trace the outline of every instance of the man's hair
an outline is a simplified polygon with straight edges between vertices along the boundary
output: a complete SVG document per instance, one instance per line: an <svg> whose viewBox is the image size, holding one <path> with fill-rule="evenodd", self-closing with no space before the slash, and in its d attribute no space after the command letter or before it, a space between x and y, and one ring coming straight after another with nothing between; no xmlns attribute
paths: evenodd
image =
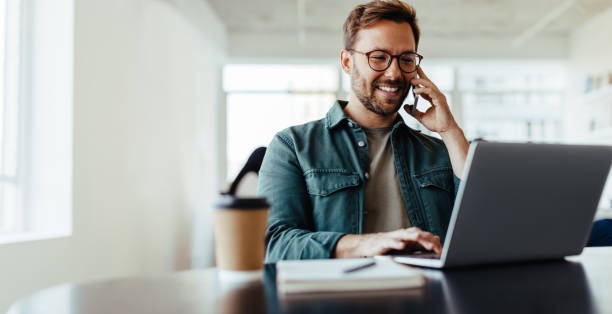
<svg viewBox="0 0 612 314"><path fill-rule="evenodd" d="M407 22L411 26L415 41L416 48L418 45L420 34L420 30L417 23L416 13L413 7L399 0L375 0L370 2L356 6L350 13L343 26L344 45L345 49L352 49L357 38L357 34L361 29L370 27L383 20L390 20L398 23Z"/></svg>

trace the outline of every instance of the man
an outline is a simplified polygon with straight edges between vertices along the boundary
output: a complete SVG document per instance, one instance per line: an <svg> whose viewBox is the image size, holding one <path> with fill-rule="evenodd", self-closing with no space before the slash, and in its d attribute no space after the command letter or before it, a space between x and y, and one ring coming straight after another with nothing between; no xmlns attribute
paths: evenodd
<svg viewBox="0 0 612 314"><path fill-rule="evenodd" d="M341 68L351 77L351 93L349 102L337 101L323 119L283 130L270 143L260 171L258 194L267 198L271 205L266 236L267 249L266 262L289 259L361 257L385 254L392 250L425 249L441 254L443 238L446 232L469 145L454 119L444 96L418 65L422 57L416 53L420 34L413 7L397 0L370 2L356 7L349 15L343 27L345 48L340 53ZM424 112L412 111L412 106L403 107L426 128L439 134L442 140L424 135L406 126L398 113L408 93L411 84L415 86L415 93L433 105Z"/></svg>

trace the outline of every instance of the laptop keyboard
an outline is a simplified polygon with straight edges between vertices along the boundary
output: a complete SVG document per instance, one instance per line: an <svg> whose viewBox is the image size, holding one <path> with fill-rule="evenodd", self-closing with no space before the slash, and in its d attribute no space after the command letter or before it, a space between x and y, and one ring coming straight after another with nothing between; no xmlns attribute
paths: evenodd
<svg viewBox="0 0 612 314"><path fill-rule="evenodd" d="M440 255L433 253L422 253L420 254L414 254L402 255L402 257L418 258L431 259L440 259Z"/></svg>
<svg viewBox="0 0 612 314"><path fill-rule="evenodd" d="M440 259L440 255L437 254L432 252L424 251L417 251L408 253L405 251L395 251L395 250L387 253L386 255L392 255L398 257L420 258L431 259Z"/></svg>

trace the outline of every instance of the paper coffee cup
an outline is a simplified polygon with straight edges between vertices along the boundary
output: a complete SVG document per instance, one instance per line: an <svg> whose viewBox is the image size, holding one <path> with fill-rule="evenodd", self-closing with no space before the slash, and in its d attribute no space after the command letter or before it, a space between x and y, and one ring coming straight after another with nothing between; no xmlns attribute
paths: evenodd
<svg viewBox="0 0 612 314"><path fill-rule="evenodd" d="M265 251L265 231L267 224L269 205L265 198L242 198L229 195L223 195L217 204L214 214L214 228L217 269L238 275L242 273L247 274L262 270Z"/></svg>

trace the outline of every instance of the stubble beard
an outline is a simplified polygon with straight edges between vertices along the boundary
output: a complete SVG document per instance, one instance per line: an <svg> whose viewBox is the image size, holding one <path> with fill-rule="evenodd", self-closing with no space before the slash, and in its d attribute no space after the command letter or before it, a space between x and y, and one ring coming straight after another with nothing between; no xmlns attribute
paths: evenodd
<svg viewBox="0 0 612 314"><path fill-rule="evenodd" d="M372 82L371 91L368 96L366 93L366 82L355 67L351 75L351 86L354 93L357 98L365 108L376 114L383 116L389 116L394 114L399 111L408 93L408 89L403 82L393 81L382 81L378 82L378 80ZM398 98L397 102L391 110L385 110L378 99L376 98L375 91L375 86L379 83L385 83L395 85L399 85L403 92L402 96Z"/></svg>

